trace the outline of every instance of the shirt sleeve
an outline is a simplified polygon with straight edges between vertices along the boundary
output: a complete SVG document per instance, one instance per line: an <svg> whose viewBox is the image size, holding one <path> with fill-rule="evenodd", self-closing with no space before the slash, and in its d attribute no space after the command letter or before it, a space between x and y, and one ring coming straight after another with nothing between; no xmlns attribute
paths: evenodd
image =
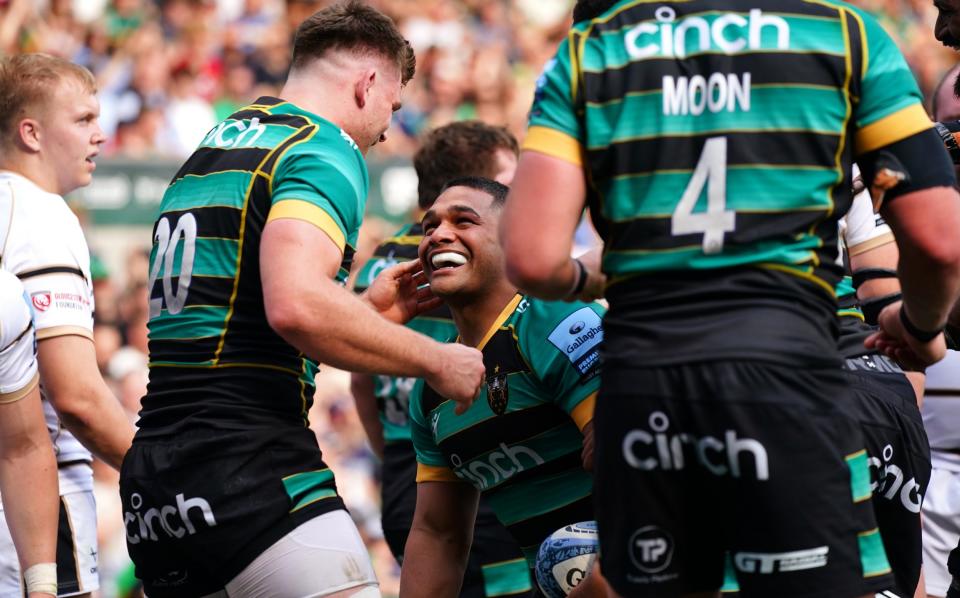
<svg viewBox="0 0 960 598"><path fill-rule="evenodd" d="M576 71L576 62L571 50L578 38L573 31L560 45L554 58L548 61L536 83L535 95L529 118L528 129L523 145L523 149L543 153L578 165L582 164L582 149L583 133L581 121L577 116L574 99L575 87L578 77Z"/></svg>
<svg viewBox="0 0 960 598"><path fill-rule="evenodd" d="M267 221L288 218L303 220L315 225L328 235L342 252L356 235L361 223L366 194L360 172L353 172L349 159L338 160L337 154L325 155L320 147L306 146L296 148L282 158L273 175L272 188L272 204Z"/></svg>
<svg viewBox="0 0 960 598"><path fill-rule="evenodd" d="M854 103L855 155L861 155L891 144L931 128L932 124L923 107L923 97L901 51L873 17L858 9L851 7L851 16L857 20L861 31L863 63L859 99Z"/></svg>
<svg viewBox="0 0 960 598"><path fill-rule="evenodd" d="M416 482L441 481L462 482L449 467L446 459L434 440L433 433L422 408L423 380L418 380L411 394L409 405L411 434L418 464Z"/></svg>
<svg viewBox="0 0 960 598"><path fill-rule="evenodd" d="M0 271L0 403L10 403L21 399L28 395L38 384L38 370L35 355L35 340L30 301L18 279L10 273Z"/></svg>
<svg viewBox="0 0 960 598"><path fill-rule="evenodd" d="M553 303L534 305L531 310L543 309L547 316L543 321L547 325L545 338L535 330L527 330L529 346L543 348L531 352L532 364L538 376L558 405L571 416L581 429L592 420L595 397L599 388L600 358L599 350L603 339L602 318L604 311L600 304L582 304ZM550 309L558 305L563 306L562 310Z"/></svg>

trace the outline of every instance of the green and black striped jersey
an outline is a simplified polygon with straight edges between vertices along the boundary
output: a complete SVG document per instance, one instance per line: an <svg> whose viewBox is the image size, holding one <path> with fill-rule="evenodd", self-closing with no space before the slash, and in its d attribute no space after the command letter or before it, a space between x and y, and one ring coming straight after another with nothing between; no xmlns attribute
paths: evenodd
<svg viewBox="0 0 960 598"><path fill-rule="evenodd" d="M411 441L410 427L408 419L410 396L417 378L376 375L375 380L375 394L385 442ZM376 248L372 256L363 266L356 277L354 289L357 293L365 291L381 271L397 263L418 258L418 247L423 235L420 223L406 225ZM437 341L446 342L456 337L457 332L449 310L446 305L416 318L407 323L408 327Z"/></svg>
<svg viewBox="0 0 960 598"><path fill-rule="evenodd" d="M463 415L454 414L454 402L444 399L420 380L410 403L411 429L418 462L417 481L467 482L479 489L487 503L519 543L531 567L540 544L550 533L569 523L592 519L592 477L581 467L582 427L592 420L595 396L599 386L599 348L603 338L601 320L605 311L597 304L549 302L517 295L504 309L479 345L486 368L486 382L478 399Z"/></svg>
<svg viewBox="0 0 960 598"><path fill-rule="evenodd" d="M850 208L850 172L853 158L931 128L916 83L896 45L870 16L844 2L829 0L622 0L595 19L576 23L539 80L524 147L584 167L592 218L605 243L603 268L610 278L611 316L622 293L629 292L637 314L652 300L659 320L669 318L667 303L710 318L704 309L688 309L694 304L724 301L724 295L744 304L749 297L794 306L798 296L826 319L834 309L834 287L842 273L836 264L837 220ZM679 344L676 358L686 360L717 355L747 356L722 339L716 349ZM766 355L765 347L749 355Z"/></svg>
<svg viewBox="0 0 960 598"><path fill-rule="evenodd" d="M205 424L238 429L294 422L304 426L312 400L317 363L294 348L272 330L265 315L259 260L261 234L268 221L284 218L299 219L315 224L341 248L344 258L337 278L343 283L349 270L368 191L368 175L363 157L353 140L335 124L282 100L264 97L227 118L212 129L178 172L164 194L153 233L154 244L151 255L149 340L150 381L139 424L143 434L165 434L189 426Z"/></svg>

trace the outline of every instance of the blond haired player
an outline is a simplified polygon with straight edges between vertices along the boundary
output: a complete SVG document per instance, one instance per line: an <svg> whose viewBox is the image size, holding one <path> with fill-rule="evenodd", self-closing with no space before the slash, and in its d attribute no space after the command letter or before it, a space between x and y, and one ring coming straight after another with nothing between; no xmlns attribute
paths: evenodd
<svg viewBox="0 0 960 598"><path fill-rule="evenodd" d="M59 473L60 517L57 552L59 596L86 595L98 588L95 506L92 491L91 451L117 469L132 439L132 427L98 372L92 338L93 304L88 248L77 219L69 209L61 196L90 183L103 134L97 122L99 112L94 80L88 71L61 59L38 53L5 57L0 64L0 268L18 276L34 305L39 370L46 420L54 444ZM0 528L0 596L16 595L20 590L20 571L7 528Z"/></svg>

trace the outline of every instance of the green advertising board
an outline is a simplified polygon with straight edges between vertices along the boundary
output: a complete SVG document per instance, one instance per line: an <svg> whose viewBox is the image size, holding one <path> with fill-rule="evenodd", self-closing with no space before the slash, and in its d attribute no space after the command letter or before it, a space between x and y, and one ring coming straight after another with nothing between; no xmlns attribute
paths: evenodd
<svg viewBox="0 0 960 598"><path fill-rule="evenodd" d="M167 186L181 165L181 161L162 159L150 160L98 159L92 184L73 193L67 198L82 207L89 217L91 223L96 226L152 226L156 218L160 201ZM396 223L402 222L416 205L417 177L409 159L392 158L383 160L376 159L368 161L370 177L370 192L367 204L367 214L377 216Z"/></svg>

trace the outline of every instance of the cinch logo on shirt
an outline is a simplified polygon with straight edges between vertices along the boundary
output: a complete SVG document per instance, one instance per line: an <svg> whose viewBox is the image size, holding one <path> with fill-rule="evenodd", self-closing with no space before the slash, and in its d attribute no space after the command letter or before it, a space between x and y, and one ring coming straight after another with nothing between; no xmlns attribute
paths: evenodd
<svg viewBox="0 0 960 598"><path fill-rule="evenodd" d="M450 460L454 468L454 473L460 478L469 482L482 491L494 486L523 471L527 468L545 464L545 460L533 450L521 445L509 446L501 442L498 447L502 450L490 452L485 459L476 459L465 465L457 454L450 455Z"/></svg>
<svg viewBox="0 0 960 598"><path fill-rule="evenodd" d="M883 460L875 456L871 456L868 461L872 483L870 488L875 496L881 496L888 500L893 501L899 497L901 504L909 511L913 513L920 513L923 499L919 483L913 478L904 481L904 472L899 466L891 462L894 455L893 447L888 444L883 449L882 454Z"/></svg>
<svg viewBox="0 0 960 598"><path fill-rule="evenodd" d="M622 440L622 455L629 466L646 471L659 469L668 470L681 470L685 468L687 459L692 458L710 473L719 476L730 475L735 478L746 477L749 472L744 470L742 463L753 463L753 477L758 480L769 480L768 453L758 440L747 438L738 438L735 430L726 430L722 439L711 436L697 437L687 433L667 434L670 424L669 418L663 412L657 411L649 416L649 426L654 433L638 429L629 430Z"/></svg>
<svg viewBox="0 0 960 598"><path fill-rule="evenodd" d="M768 49L789 49L790 27L786 20L780 17L764 15L760 9L750 9L748 18L732 12L713 17L691 16L677 20L676 10L668 6L661 6L655 12L657 23L642 22L625 33L624 41L627 52L632 59L639 60L655 57L682 58L691 53L717 51L727 54L735 54L745 50ZM775 34L775 43L772 47L763 45L763 34L766 29Z"/></svg>
<svg viewBox="0 0 960 598"><path fill-rule="evenodd" d="M266 131L267 127L259 124L259 118L253 117L247 125L244 121L223 121L209 132L200 145L221 148L251 147Z"/></svg>
<svg viewBox="0 0 960 598"><path fill-rule="evenodd" d="M203 522L209 527L215 527L217 523L209 503L201 497L185 499L183 493L178 493L175 498L176 504L149 508L142 515L139 510L143 505L143 498L139 493L133 493L130 498L130 504L134 512L124 512L124 519L127 541L131 544L137 544L142 541L159 541L158 529L171 538L181 539L186 535L193 535L198 531L190 517L191 509L198 510ZM130 524L136 524L132 529Z"/></svg>

